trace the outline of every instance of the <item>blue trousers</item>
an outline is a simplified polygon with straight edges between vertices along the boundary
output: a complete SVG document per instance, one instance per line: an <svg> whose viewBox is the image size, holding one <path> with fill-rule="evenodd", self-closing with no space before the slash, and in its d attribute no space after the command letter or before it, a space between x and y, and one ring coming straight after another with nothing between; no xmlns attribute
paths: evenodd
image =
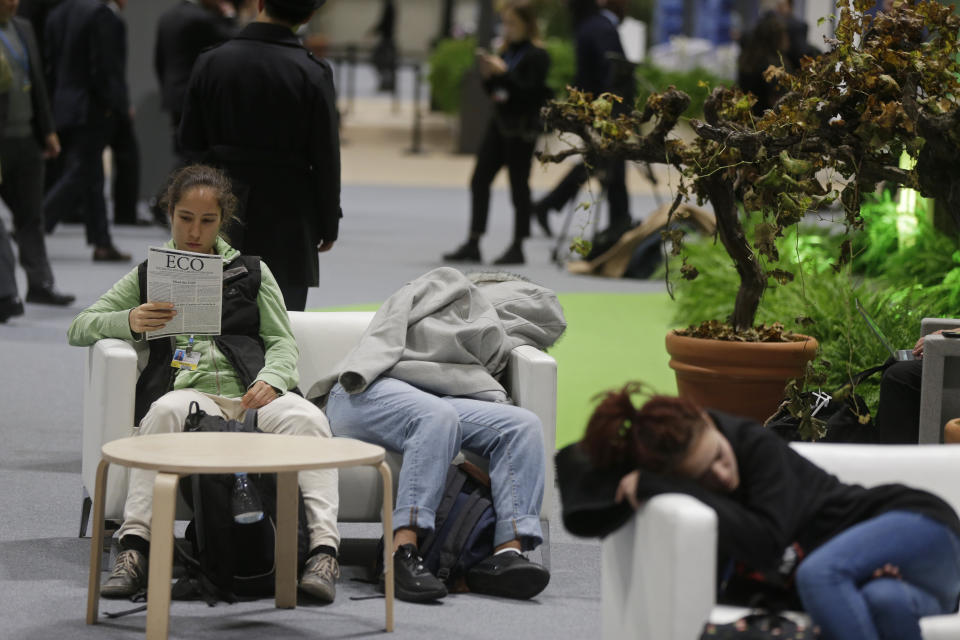
<svg viewBox="0 0 960 640"><path fill-rule="evenodd" d="M950 528L923 515L905 511L892 511L863 522L844 531L817 549L801 563L797 573L797 588L805 608L820 628L822 640L921 640L919 617L955 612L960 594L960 540ZM897 567L901 576L873 578L873 572L889 564Z"/></svg>
<svg viewBox="0 0 960 640"><path fill-rule="evenodd" d="M355 438L380 445L403 454L393 520L394 528L433 529L436 510L441 500L448 468L455 455L463 449L489 459L493 499L497 520L494 543L498 545L518 538L525 550L533 549L542 542L539 514L543 498L545 462L540 421L531 411L511 405L456 397L439 397L396 379L381 377L360 393L349 395L338 383L331 391L324 410L334 435Z"/></svg>

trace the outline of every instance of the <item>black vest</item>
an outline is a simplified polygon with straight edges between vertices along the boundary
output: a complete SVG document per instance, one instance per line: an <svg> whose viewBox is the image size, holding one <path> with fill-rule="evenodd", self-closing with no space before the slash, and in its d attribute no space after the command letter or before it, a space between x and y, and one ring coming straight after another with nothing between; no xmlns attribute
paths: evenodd
<svg viewBox="0 0 960 640"><path fill-rule="evenodd" d="M245 387L251 384L265 364L265 348L260 335L260 318L257 299L261 282L260 257L241 255L225 266L223 274L223 286L221 335L213 337L215 345L231 364ZM149 340L149 359L137 382L135 402L135 421L137 425L150 408L151 404L173 388L176 370L170 366L173 357L175 338ZM146 302L146 260L139 265L138 272L141 304Z"/></svg>

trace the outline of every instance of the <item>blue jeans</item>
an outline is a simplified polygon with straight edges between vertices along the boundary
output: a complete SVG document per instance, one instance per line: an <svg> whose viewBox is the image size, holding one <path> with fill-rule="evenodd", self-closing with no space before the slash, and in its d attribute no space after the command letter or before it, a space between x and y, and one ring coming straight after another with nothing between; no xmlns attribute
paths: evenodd
<svg viewBox="0 0 960 640"><path fill-rule="evenodd" d="M815 623L821 627L821 640L921 640L919 617L955 612L960 594L960 538L946 526L925 516L907 511L892 511L860 523L844 531L817 549L801 563L797 573L797 588L803 604ZM873 572L888 563L899 569L901 578L888 577L873 578Z"/></svg>
<svg viewBox="0 0 960 640"><path fill-rule="evenodd" d="M454 397L439 397L396 379L380 377L361 393L350 395L338 384L330 391L325 412L335 435L355 438L380 445L403 454L393 522L395 528L433 530L436 510L441 500L449 464L461 449L489 458L493 500L497 518L495 546L518 538L525 550L533 549L542 542L539 514L543 496L545 463L540 420L531 411L511 405Z"/></svg>

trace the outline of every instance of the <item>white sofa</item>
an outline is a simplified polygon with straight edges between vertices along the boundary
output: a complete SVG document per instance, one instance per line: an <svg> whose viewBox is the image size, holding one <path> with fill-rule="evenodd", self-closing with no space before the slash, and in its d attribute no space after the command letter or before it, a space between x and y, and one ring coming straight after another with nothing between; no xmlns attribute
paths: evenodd
<svg viewBox="0 0 960 640"><path fill-rule="evenodd" d="M749 613L746 609L715 605L717 520L714 510L688 495L666 494L650 499L629 522L602 541L602 637L607 640L697 640L707 620L717 623L731 622ZM936 493L960 512L960 447L937 445L909 445L899 446L793 443L796 450L845 482L869 486L892 482L899 482ZM924 640L955 640L960 637L960 614L925 617L921 622Z"/></svg>
<svg viewBox="0 0 960 640"><path fill-rule="evenodd" d="M89 505L102 444L132 434L135 386L139 368L145 363L146 349L137 350L130 343L114 339L104 339L89 348L83 385L82 477L84 492L84 503L79 535L85 534ZM373 312L290 312L290 319L300 352L298 367L300 378L299 388L305 392L320 378L330 372L358 341L373 316ZM505 382L511 396L517 404L534 412L543 423L543 438L546 455L551 456L555 448L557 375L555 359L536 349L525 346L514 350L511 355ZM379 476L373 468L361 467L340 470L340 501L339 520L343 522L379 522L382 491ZM115 465L110 467L105 500L105 516L107 520L121 521L126 491L127 469ZM549 521L554 489L553 464L546 464L545 492L541 517L545 541L542 550L544 563L548 564ZM400 454L387 453L395 482L399 475ZM486 468L486 462L468 454L468 458ZM188 514L182 503L177 514Z"/></svg>

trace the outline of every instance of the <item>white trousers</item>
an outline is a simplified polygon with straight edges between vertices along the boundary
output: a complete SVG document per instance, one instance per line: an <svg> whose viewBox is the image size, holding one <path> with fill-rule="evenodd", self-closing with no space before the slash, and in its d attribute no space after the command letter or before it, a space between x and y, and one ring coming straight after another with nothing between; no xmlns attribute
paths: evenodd
<svg viewBox="0 0 960 640"><path fill-rule="evenodd" d="M245 414L240 398L226 398L189 389L170 391L153 403L134 433L141 435L182 431L192 401L196 401L205 413L231 419L242 420ZM299 484L304 499L307 525L310 533L310 549L322 544L338 549L340 536L336 525L339 497L338 473L336 469L312 471L300 471ZM286 393L258 410L258 428L265 432L330 438L332 434L326 416L313 404L294 393ZM131 468L127 495L124 510L124 521L118 533L120 537L131 534L150 540L153 486L156 472Z"/></svg>

